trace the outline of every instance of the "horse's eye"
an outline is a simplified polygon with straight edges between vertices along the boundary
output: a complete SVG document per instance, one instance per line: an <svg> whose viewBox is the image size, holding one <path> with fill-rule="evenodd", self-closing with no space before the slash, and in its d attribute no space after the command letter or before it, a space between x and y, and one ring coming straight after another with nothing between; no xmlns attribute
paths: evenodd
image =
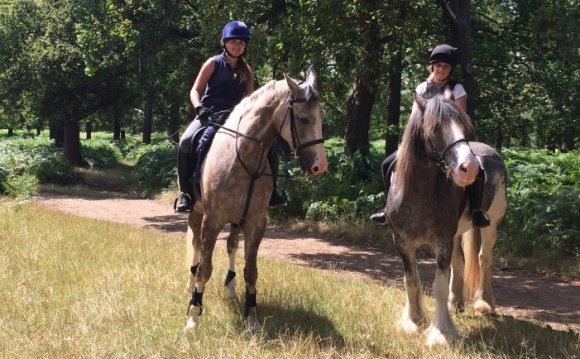
<svg viewBox="0 0 580 359"><path fill-rule="evenodd" d="M300 117L299 120L302 124L307 125L310 121L310 119L306 117Z"/></svg>

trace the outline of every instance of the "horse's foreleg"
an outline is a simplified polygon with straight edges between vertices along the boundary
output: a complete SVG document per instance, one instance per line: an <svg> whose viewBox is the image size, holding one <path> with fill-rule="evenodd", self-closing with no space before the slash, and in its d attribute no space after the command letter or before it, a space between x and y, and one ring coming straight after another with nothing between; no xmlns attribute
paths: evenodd
<svg viewBox="0 0 580 359"><path fill-rule="evenodd" d="M448 301L449 310L455 310L461 313L464 309L464 296L463 292L464 288L464 256L462 246L462 237L461 235L454 238L451 268L450 291Z"/></svg>
<svg viewBox="0 0 580 359"><path fill-rule="evenodd" d="M232 224L231 230L227 240L227 249L229 260L229 267L228 272L226 276L224 284L228 291L228 297L232 299L237 299L236 288L236 254L238 249L239 239L239 234L240 230L239 226Z"/></svg>
<svg viewBox="0 0 580 359"><path fill-rule="evenodd" d="M448 306L451 254L454 245L450 240L448 244L444 241L438 245L436 256L437 260L437 267L433 287L433 295L436 301L435 313L430 326L427 331L427 343L429 347L437 344L447 345L446 334L455 339L459 336L456 328L451 318Z"/></svg>
<svg viewBox="0 0 580 359"><path fill-rule="evenodd" d="M190 212L188 219L188 225L186 237L186 264L189 270L188 282L185 291L190 294L195 285L195 277L199 262L200 262L201 246L200 238L202 214L195 212Z"/></svg>
<svg viewBox="0 0 580 359"><path fill-rule="evenodd" d="M199 264L195 272L195 287L192 292L191 298L188 304L188 311L187 309L188 320L185 329L186 331L196 328L198 325L198 318L202 315L203 300L203 296L205 285L209 280L213 271L212 258L215 245L220 228L215 228L210 224L207 216L204 216L202 223L201 254Z"/></svg>
<svg viewBox="0 0 580 359"><path fill-rule="evenodd" d="M402 260L405 272L404 279L407 296L405 304L399 324L403 331L407 333L414 333L418 330L418 326L424 322L425 318L425 313L423 301L423 296L421 283L417 268L415 249L411 249L404 247L404 245L398 244L398 250Z"/></svg>
<svg viewBox="0 0 580 359"><path fill-rule="evenodd" d="M248 230L244 230L245 237L244 244L245 257L244 278L246 285L246 292L244 308L244 317L247 324L247 328L251 331L255 331L260 330L261 325L258 319L256 293L257 295L256 285L258 276L257 265L257 257L258 249L264 234L266 222L266 218L264 217L259 224ZM248 223L245 227L250 227Z"/></svg>
<svg viewBox="0 0 580 359"><path fill-rule="evenodd" d="M481 248L478 256L480 269L479 288L476 292L474 298L474 309L479 313L483 315L493 313L495 310L495 299L492 286L492 273L491 271L492 255L493 250L497 236L497 229L493 222L491 226L481 229L481 235L482 239L481 244Z"/></svg>

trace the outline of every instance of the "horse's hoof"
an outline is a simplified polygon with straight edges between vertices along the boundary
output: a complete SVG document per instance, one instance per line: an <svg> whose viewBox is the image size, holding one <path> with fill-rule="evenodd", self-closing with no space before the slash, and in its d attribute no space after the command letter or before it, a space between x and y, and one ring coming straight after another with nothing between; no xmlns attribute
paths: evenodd
<svg viewBox="0 0 580 359"><path fill-rule="evenodd" d="M246 328L252 333L258 332L262 329L261 325L258 319L257 311L257 307L254 307L249 309L249 313L247 317L245 318L246 324Z"/></svg>
<svg viewBox="0 0 580 359"><path fill-rule="evenodd" d="M201 307L192 305L191 304L188 310L188 319L185 327L184 328L184 332L186 333L191 331L195 329L199 326L199 317L201 314Z"/></svg>
<svg viewBox="0 0 580 359"><path fill-rule="evenodd" d="M483 315L491 315L495 313L494 309L489 303L485 301L480 299L481 300L477 300L474 304L474 309L478 314Z"/></svg>
<svg viewBox="0 0 580 359"><path fill-rule="evenodd" d="M454 342L460 338L459 334L455 328L447 327L449 328L444 329L445 333L435 326L431 325L427 330L427 347L440 346L448 346L449 344L448 338Z"/></svg>
<svg viewBox="0 0 580 359"><path fill-rule="evenodd" d="M399 322L399 326L401 330L407 334L413 334L417 332L418 331L418 327L416 323L415 324L412 320L406 319L401 319Z"/></svg>
<svg viewBox="0 0 580 359"><path fill-rule="evenodd" d="M189 317L187 321L186 325L183 330L185 334L192 331L195 330L198 326L197 318Z"/></svg>

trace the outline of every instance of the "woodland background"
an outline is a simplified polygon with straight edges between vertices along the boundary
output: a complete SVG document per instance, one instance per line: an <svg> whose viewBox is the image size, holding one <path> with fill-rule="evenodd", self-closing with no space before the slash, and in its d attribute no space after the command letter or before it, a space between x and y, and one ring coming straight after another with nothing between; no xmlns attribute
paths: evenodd
<svg viewBox="0 0 580 359"><path fill-rule="evenodd" d="M0 167L0 194L17 195L41 183L69 184L79 180L75 167L106 167L125 157L136 161L143 192L175 186L175 143L194 113L187 95L203 61L220 51L220 33L225 23L233 19L244 20L253 32L246 59L254 68L260 85L286 74L300 79L309 65L315 65L322 104L327 114L325 134L331 168L328 175L317 181L299 177L284 183L291 204L279 215L330 221L367 219L369 214L384 206L379 165L384 156L396 149L412 104L411 91L428 76L427 64L430 51L437 44L447 42L460 48L461 61L453 76L465 85L469 96L468 112L476 125L476 137L500 150L508 165L510 208L504 227L503 246L524 255L546 248L573 258L580 256L580 157L577 150L579 137L580 56L578 31L580 8L576 0L435 0L431 1L327 0L272 1L166 0L0 0L0 125L2 132ZM284 168L293 172L292 163Z"/></svg>

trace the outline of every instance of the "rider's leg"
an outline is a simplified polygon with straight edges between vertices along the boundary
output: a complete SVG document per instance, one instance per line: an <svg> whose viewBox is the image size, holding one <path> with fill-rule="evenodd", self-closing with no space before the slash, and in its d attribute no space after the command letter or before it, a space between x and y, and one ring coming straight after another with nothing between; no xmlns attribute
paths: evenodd
<svg viewBox="0 0 580 359"><path fill-rule="evenodd" d="M395 151L384 160L381 165L381 173L383 177L385 200L386 201L389 192L391 181L391 175L394 169L394 165L397 153L397 151ZM379 224L386 224L386 219L384 209L383 211L375 213L369 218Z"/></svg>
<svg viewBox="0 0 580 359"><path fill-rule="evenodd" d="M270 207L281 207L287 205L287 200L285 196L278 193L277 189L278 169L278 164L279 164L277 151L271 147L267 155L268 162L270 166L272 173L273 184L273 188L270 201L269 203Z"/></svg>
<svg viewBox="0 0 580 359"><path fill-rule="evenodd" d="M177 159L177 170L179 193L174 204L174 208L176 212L188 212L192 210L194 200L192 190L191 179L193 168L191 161L192 156L191 151L191 140L196 132L202 125L199 120L195 120L190 123L180 140Z"/></svg>
<svg viewBox="0 0 580 359"><path fill-rule="evenodd" d="M485 184L485 173L483 169L480 169L475 181L472 185L468 186L466 190L469 198L471 213L471 217L473 225L477 227L486 227L490 225L490 220L485 210L482 209L482 204L484 192Z"/></svg>

